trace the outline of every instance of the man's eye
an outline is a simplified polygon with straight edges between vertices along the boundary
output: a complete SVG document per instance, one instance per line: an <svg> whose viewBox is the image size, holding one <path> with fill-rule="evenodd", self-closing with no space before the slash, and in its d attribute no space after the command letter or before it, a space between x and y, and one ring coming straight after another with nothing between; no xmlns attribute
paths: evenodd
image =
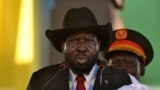
<svg viewBox="0 0 160 90"><path fill-rule="evenodd" d="M93 41L93 39L87 39L87 41Z"/></svg>
<svg viewBox="0 0 160 90"><path fill-rule="evenodd" d="M77 41L74 39L72 39L67 41L70 41L68 42L73 41Z"/></svg>
<svg viewBox="0 0 160 90"><path fill-rule="evenodd" d="M113 62L112 61L112 65L117 65L117 63Z"/></svg>
<svg viewBox="0 0 160 90"><path fill-rule="evenodd" d="M69 39L68 42L72 42L77 41L77 39Z"/></svg>
<svg viewBox="0 0 160 90"><path fill-rule="evenodd" d="M90 42L94 42L94 40L92 39L85 39L85 41Z"/></svg>

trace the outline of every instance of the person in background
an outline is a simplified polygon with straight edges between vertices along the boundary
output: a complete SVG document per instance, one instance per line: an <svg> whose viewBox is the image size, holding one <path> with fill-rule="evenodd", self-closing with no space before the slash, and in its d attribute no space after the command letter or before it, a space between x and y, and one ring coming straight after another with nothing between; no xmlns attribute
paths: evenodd
<svg viewBox="0 0 160 90"><path fill-rule="evenodd" d="M138 80L132 80L132 83L139 83L140 79L140 77L144 75L145 73L145 68L152 60L154 54L153 53L153 49L151 44L147 38L145 36L138 32L130 29L125 29L126 28L122 29L118 29L114 31L113 38L111 42L108 47L104 50L103 49L103 54L105 58L108 62L108 65L114 68L119 69L125 71L130 74L130 75L133 79L135 77ZM148 88L147 86L140 84L142 86L138 86L138 88ZM147 89L138 89L141 90L149 90ZM134 77L132 77L133 75Z"/></svg>
<svg viewBox="0 0 160 90"><path fill-rule="evenodd" d="M66 60L62 63L46 67L34 72L28 85L27 90L115 90L125 85L127 85L131 84L131 80L128 74L119 70L114 69L109 67L102 64L98 57L99 52L103 50L108 44L111 39L113 33L111 24L110 23L103 25L98 25L96 19L94 15L88 8L84 7L80 8L71 8L66 14L64 18L63 24L63 28L54 30L47 30L46 33L47 38L48 38L56 49L58 51L63 54L64 54L64 59Z"/></svg>

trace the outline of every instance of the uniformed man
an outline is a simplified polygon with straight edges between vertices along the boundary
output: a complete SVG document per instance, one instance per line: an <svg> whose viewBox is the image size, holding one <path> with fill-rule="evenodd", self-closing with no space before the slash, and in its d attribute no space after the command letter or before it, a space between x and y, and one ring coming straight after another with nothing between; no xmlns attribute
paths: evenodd
<svg viewBox="0 0 160 90"><path fill-rule="evenodd" d="M138 32L130 29L119 29L114 31L113 39L109 46L103 52L103 53L105 57L108 61L109 66L114 67L114 68L123 70L134 76L138 81L131 81L134 83L138 83L139 80L140 82L140 77L144 75L145 73L145 66L146 66L152 61L153 55L153 49L151 44L147 38L145 36Z"/></svg>

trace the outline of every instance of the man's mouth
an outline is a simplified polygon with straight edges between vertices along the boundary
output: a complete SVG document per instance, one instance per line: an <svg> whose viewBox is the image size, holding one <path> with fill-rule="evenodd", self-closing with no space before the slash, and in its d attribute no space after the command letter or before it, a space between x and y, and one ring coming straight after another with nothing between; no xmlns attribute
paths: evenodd
<svg viewBox="0 0 160 90"><path fill-rule="evenodd" d="M83 64L88 60L85 58L76 58L76 60L79 64Z"/></svg>
<svg viewBox="0 0 160 90"><path fill-rule="evenodd" d="M89 58L83 55L77 55L75 59L78 64L84 64L88 59Z"/></svg>

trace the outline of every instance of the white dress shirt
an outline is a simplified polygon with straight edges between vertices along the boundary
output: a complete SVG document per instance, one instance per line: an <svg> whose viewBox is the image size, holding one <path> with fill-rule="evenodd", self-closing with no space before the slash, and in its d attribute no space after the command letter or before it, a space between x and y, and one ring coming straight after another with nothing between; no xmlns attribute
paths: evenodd
<svg viewBox="0 0 160 90"><path fill-rule="evenodd" d="M84 83L85 85L86 90L93 90L94 83L96 78L96 76L98 69L99 68L97 64L95 64L92 69L88 75L84 74L84 76L86 80ZM72 72L72 70L70 70L70 76L69 74L70 78L69 76L69 82L70 90L76 90L76 86L77 82L75 79L77 75Z"/></svg>

